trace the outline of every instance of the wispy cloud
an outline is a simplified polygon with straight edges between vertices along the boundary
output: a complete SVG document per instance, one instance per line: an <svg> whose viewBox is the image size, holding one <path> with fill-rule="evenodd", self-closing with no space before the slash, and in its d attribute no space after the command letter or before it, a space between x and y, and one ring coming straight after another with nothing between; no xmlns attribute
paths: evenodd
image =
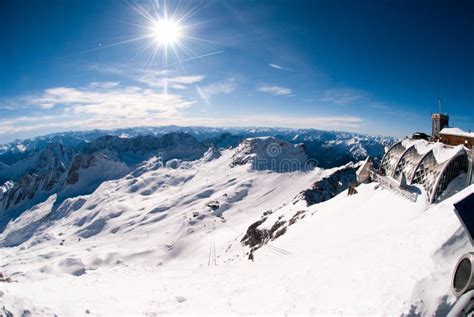
<svg viewBox="0 0 474 317"><path fill-rule="evenodd" d="M270 63L269 65L268 63L268 66L276 69L281 70L287 71L294 72L294 70L287 68L277 64Z"/></svg>
<svg viewBox="0 0 474 317"><path fill-rule="evenodd" d="M20 100L12 99L8 99L4 98L6 99L0 99L0 111L12 111L22 109L28 108L25 106L23 102L20 102Z"/></svg>
<svg viewBox="0 0 474 317"><path fill-rule="evenodd" d="M93 82L89 84L90 87L95 88L110 89L115 87L121 83L119 82L112 82L108 81L110 82Z"/></svg>
<svg viewBox="0 0 474 317"><path fill-rule="evenodd" d="M422 120L426 118L426 116L421 115L415 112L402 110L409 107L402 106L380 101L369 100L367 103L368 106L377 110L381 114L392 117L394 116L399 117L403 117L409 120Z"/></svg>
<svg viewBox="0 0 474 317"><path fill-rule="evenodd" d="M134 79L154 88L164 88L185 89L189 85L195 84L203 80L205 76L201 75L175 76L169 77L150 73L146 73Z"/></svg>
<svg viewBox="0 0 474 317"><path fill-rule="evenodd" d="M386 104L382 102L378 102L374 101L373 102L369 102L368 105L372 108L379 110L386 111L391 111L391 107Z"/></svg>
<svg viewBox="0 0 474 317"><path fill-rule="evenodd" d="M237 86L236 82L234 78L230 78L223 81L212 83L208 85L202 86L196 86L197 91L201 98L208 104L210 104L210 100L212 96L220 94L227 94L231 93L235 90Z"/></svg>
<svg viewBox="0 0 474 317"><path fill-rule="evenodd" d="M109 65L88 65L89 69L100 73L118 76L140 83L145 84L150 87L155 88L161 88L166 91L168 88L175 89L184 89L191 85L201 82L206 76L198 74L188 75L180 75L173 71L160 69L131 69L126 67Z"/></svg>
<svg viewBox="0 0 474 317"><path fill-rule="evenodd" d="M349 88L334 88L328 89L323 91L321 97L318 99L321 101L341 106L350 105L357 101L360 101L369 97L369 94L363 91L355 89Z"/></svg>
<svg viewBox="0 0 474 317"><path fill-rule="evenodd" d="M261 85L258 87L258 91L275 95L280 96L288 96L292 95L292 91L290 88L279 86L264 85Z"/></svg>

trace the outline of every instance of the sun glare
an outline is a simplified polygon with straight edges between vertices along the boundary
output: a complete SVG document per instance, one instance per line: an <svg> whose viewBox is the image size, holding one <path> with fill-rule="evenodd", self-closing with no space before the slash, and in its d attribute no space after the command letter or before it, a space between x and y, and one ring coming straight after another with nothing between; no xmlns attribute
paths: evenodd
<svg viewBox="0 0 474 317"><path fill-rule="evenodd" d="M180 40L181 34L181 27L176 21L167 19L162 19L155 22L152 29L153 31L153 36L156 42L160 45L168 46L176 43Z"/></svg>

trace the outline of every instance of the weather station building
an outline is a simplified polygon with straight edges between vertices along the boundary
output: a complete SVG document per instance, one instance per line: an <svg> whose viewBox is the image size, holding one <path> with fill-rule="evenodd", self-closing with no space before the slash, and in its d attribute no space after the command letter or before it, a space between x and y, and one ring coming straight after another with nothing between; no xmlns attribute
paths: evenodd
<svg viewBox="0 0 474 317"><path fill-rule="evenodd" d="M463 145L470 149L474 148L474 133L470 131L466 132L458 128L449 127L449 115L441 113L441 99L438 100L439 108L439 112L432 114L432 141L438 141L444 144L455 146L458 145Z"/></svg>
<svg viewBox="0 0 474 317"><path fill-rule="evenodd" d="M460 129L456 128L443 128L439 133L439 141L445 144L456 146L461 144L466 146L467 148L472 149L474 146L474 132L466 132Z"/></svg>
<svg viewBox="0 0 474 317"><path fill-rule="evenodd" d="M464 187L474 183L473 161L474 133L461 131L461 129L449 127L449 115L441 113L441 99L439 105L439 113L432 114L432 134L430 138L420 137L420 133L416 133L411 137L398 142L388 149L381 162L380 167L376 174L382 184L385 178L402 183L404 188L408 185L417 185L423 187L426 193L428 201L432 203L442 199L451 183L457 178L457 182L453 186Z"/></svg>

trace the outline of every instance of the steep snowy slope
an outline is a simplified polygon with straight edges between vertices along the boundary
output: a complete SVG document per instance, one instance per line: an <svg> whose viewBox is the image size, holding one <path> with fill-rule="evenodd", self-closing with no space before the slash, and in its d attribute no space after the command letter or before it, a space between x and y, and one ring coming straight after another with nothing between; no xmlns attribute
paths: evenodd
<svg viewBox="0 0 474 317"><path fill-rule="evenodd" d="M38 152L33 154L27 158L9 166L5 165L0 169L0 183L4 182L7 180L16 180L26 174L40 174L49 172L53 170L65 170L67 167L74 154L74 150L66 147L60 143L53 142L46 144L45 148Z"/></svg>
<svg viewBox="0 0 474 317"><path fill-rule="evenodd" d="M81 150L77 152L58 143L49 143L45 149L0 171L0 175L10 180L4 183L0 181L2 194L0 198L0 232L7 223L35 204L45 201L51 194L58 194L55 209L64 199L82 194L88 194L92 192L104 181L125 176L139 164L152 157L158 157L163 164L172 159L194 160L201 157L207 149L189 134L181 133L169 133L158 137L152 136L139 136L132 138L121 138L117 136L104 136L96 139L84 145Z"/></svg>
<svg viewBox="0 0 474 317"><path fill-rule="evenodd" d="M252 159L235 165L235 156L244 153L251 156L256 151L267 153L268 145L266 141L248 150L210 150L200 160L192 161L170 160L164 165L153 156L121 179L103 182L92 194L67 199L57 206L55 196L23 213L0 234L0 272L17 282L0 283L0 300L7 310L21 315L25 309L36 315L101 315L223 314L318 314L399 315L410 311L431 314L440 309L448 310L453 298L449 296L450 273L457 259L469 246L451 204L474 190L472 186L437 205L427 205L422 197L415 204L372 184L358 186L356 195L347 196L347 190L332 199L310 205L301 195L319 180L324 184L338 184L338 179L328 177L340 170L341 183L346 179L348 166L331 170L311 169L283 173L268 169L260 170L253 168ZM242 243L252 226L263 232L271 232L252 253L253 260L249 260L251 246ZM295 149L284 145L280 147L283 157L297 160L300 156Z"/></svg>

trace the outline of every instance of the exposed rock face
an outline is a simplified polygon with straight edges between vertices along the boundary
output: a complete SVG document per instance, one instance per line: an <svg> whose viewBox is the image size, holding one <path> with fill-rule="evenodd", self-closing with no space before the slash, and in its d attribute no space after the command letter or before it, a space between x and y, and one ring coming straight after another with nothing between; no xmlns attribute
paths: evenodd
<svg viewBox="0 0 474 317"><path fill-rule="evenodd" d="M16 183L5 192L2 198L0 195L1 209L8 209L11 207L19 205L23 202L31 200L40 192L49 193L54 190L59 182L62 175L60 171L54 170L47 173L39 174L28 174L19 179Z"/></svg>
<svg viewBox="0 0 474 317"><path fill-rule="evenodd" d="M82 169L86 169L90 167L93 163L95 159L94 155L90 154L82 154L84 155L79 155L75 156L70 166L67 176L66 180L66 184L70 185L74 184L78 181L79 177L79 170Z"/></svg>
<svg viewBox="0 0 474 317"><path fill-rule="evenodd" d="M174 132L160 136L143 135L132 138L121 138L117 136L107 136L101 137L88 144L84 149L84 153L95 153L101 151L108 150L109 154L115 153L118 159L130 164L135 164L143 161L151 156L160 156L164 162L170 159L177 159L192 160L200 158L208 149L189 134L178 132Z"/></svg>
<svg viewBox="0 0 474 317"><path fill-rule="evenodd" d="M307 153L310 157L315 159L319 162L318 166L324 168L331 168L336 166L340 166L352 161L359 161L364 159L368 156L372 156L377 167L385 151L385 149L397 141L393 138L387 138L376 136L371 136L340 132L332 132L326 131L319 134L309 133L304 133L295 137L294 141L305 143Z"/></svg>
<svg viewBox="0 0 474 317"><path fill-rule="evenodd" d="M43 171L48 171L52 170L65 171L69 164L74 154L72 149L66 149L63 144L57 143L49 143L45 150L41 152L34 167L34 172Z"/></svg>
<svg viewBox="0 0 474 317"><path fill-rule="evenodd" d="M208 147L213 146L219 148L227 148L231 147L233 148L238 146L244 138L243 136L233 134L226 132L228 133L223 133L217 137L211 138L205 141L205 143Z"/></svg>
<svg viewBox="0 0 474 317"><path fill-rule="evenodd" d="M211 160L218 159L220 156L221 158L221 152L218 150L213 146L211 146L205 154L204 153L203 160L206 162L213 161Z"/></svg>
<svg viewBox="0 0 474 317"><path fill-rule="evenodd" d="M290 226L306 216L306 210L299 210L288 221L284 219L285 215L282 215L277 218L270 219L271 211L263 212L262 218L249 226L244 236L240 241L242 245L249 246L250 248L248 259L254 261L254 252L263 246L265 246L271 250L281 255L287 255L291 253L287 251L274 246L270 247L267 243L277 239L286 233ZM267 219L269 223L267 223ZM272 221L274 221L272 225Z"/></svg>
<svg viewBox="0 0 474 317"><path fill-rule="evenodd" d="M328 177L324 178L319 181L314 183L311 188L304 191L299 194L295 199L295 203L301 200L305 200L308 206L328 200L335 196L349 187L350 184L356 182L356 168L353 164L348 164L348 166L335 172Z"/></svg>
<svg viewBox="0 0 474 317"><path fill-rule="evenodd" d="M17 173L22 167L25 171L21 177L15 179L15 174L12 172L12 178L17 180L14 182L5 182L11 185L7 186L3 185L3 192L0 196L0 209L6 210L12 207L21 205L33 199L38 193L50 193L54 192L61 181L61 176L65 173L73 155L73 150L65 148L62 144L56 143L49 143L47 147L36 155L27 159L27 162L21 162L11 168L17 168Z"/></svg>
<svg viewBox="0 0 474 317"><path fill-rule="evenodd" d="M269 232L266 230L261 230L257 228L262 224L262 223L266 221L267 217L262 219L254 223L249 226L246 233L242 239L241 238L241 243L249 246L252 248L258 246L260 246L267 241L268 241L269 237Z"/></svg>
<svg viewBox="0 0 474 317"><path fill-rule="evenodd" d="M0 183L10 180L16 181L26 174L36 174L40 175L49 173L51 171L65 171L67 168L75 152L73 148L67 148L63 145L59 143L54 142L48 144L45 148L10 166L3 165L0 169Z"/></svg>

